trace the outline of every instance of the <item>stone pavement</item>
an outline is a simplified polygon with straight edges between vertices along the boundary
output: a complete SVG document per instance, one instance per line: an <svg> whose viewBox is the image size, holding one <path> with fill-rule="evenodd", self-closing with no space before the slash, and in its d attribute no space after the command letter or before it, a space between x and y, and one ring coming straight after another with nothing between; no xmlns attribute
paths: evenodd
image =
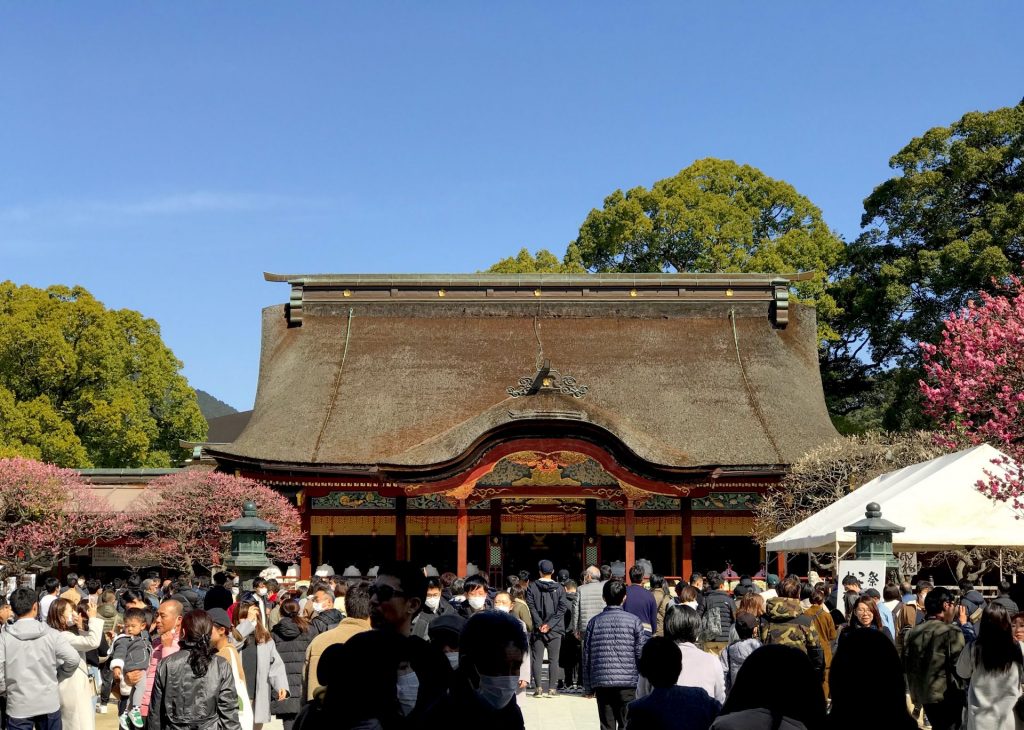
<svg viewBox="0 0 1024 730"><path fill-rule="evenodd" d="M528 692L518 697L528 730L596 730L599 726L595 701L578 696L562 695L556 698L533 699ZM96 714L96 730L118 730L116 705L111 704L107 714ZM264 725L262 730L281 730L281 722L275 718L271 723Z"/></svg>
<svg viewBox="0 0 1024 730"><path fill-rule="evenodd" d="M530 690L518 696L518 701L523 713L527 730L597 730L599 726L595 699L587 699L579 695L562 694L554 698L533 698Z"/></svg>

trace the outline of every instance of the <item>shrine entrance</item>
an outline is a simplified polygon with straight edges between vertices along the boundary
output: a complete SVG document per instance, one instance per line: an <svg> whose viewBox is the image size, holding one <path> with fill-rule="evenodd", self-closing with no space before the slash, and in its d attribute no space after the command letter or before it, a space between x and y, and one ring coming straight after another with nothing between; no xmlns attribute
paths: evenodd
<svg viewBox="0 0 1024 730"><path fill-rule="evenodd" d="M572 580L577 580L584 567L583 558L584 535L548 534L536 534L510 535L502 537L504 556L503 566L506 576L526 570L532 578L537 576L538 562L543 559L552 560L556 570L567 569Z"/></svg>

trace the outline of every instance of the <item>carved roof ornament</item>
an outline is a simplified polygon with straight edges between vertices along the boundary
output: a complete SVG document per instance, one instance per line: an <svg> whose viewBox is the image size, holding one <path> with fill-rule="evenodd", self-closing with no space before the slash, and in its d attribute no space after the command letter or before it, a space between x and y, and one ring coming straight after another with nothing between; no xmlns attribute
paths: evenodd
<svg viewBox="0 0 1024 730"><path fill-rule="evenodd" d="M511 397L516 398L536 394L540 392L556 392L576 398L583 398L589 390L589 386L579 383L575 377L568 375L564 375L556 369L552 368L549 360L544 360L543 364L533 376L524 376L519 379L516 386L510 386L505 390Z"/></svg>

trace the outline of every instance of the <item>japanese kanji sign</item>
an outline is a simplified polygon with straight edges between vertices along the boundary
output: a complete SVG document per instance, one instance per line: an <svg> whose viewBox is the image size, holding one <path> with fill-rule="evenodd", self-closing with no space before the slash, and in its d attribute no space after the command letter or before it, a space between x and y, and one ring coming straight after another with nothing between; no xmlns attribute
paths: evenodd
<svg viewBox="0 0 1024 730"><path fill-rule="evenodd" d="M853 575L859 580L862 592L873 587L881 594L886 582L886 563L882 560L841 560L839 564L838 581L840 582L848 575Z"/></svg>

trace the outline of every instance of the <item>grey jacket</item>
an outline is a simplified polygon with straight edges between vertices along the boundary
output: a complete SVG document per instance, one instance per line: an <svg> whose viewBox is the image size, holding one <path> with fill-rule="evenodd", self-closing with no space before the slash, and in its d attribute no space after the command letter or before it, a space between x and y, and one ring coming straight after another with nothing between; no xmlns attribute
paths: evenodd
<svg viewBox="0 0 1024 730"><path fill-rule="evenodd" d="M278 651L275 642L271 640L257 646L257 675L255 681L256 692L253 704L254 720L256 724L268 723L272 720L270 706L272 691L275 698L278 690L289 691L287 668ZM247 620L243 620L237 625L235 630L243 639L235 645L240 652L246 640L255 629L255 624Z"/></svg>
<svg viewBox="0 0 1024 730"><path fill-rule="evenodd" d="M28 718L57 712L60 708L58 681L73 676L82 658L62 634L35 619L22 618L7 628L0 635L0 693L7 696L7 714L14 718Z"/></svg>
<svg viewBox="0 0 1024 730"><path fill-rule="evenodd" d="M577 587L577 602L576 631L582 633L586 630L591 619L604 611L605 605L602 594L604 581L594 581Z"/></svg>

